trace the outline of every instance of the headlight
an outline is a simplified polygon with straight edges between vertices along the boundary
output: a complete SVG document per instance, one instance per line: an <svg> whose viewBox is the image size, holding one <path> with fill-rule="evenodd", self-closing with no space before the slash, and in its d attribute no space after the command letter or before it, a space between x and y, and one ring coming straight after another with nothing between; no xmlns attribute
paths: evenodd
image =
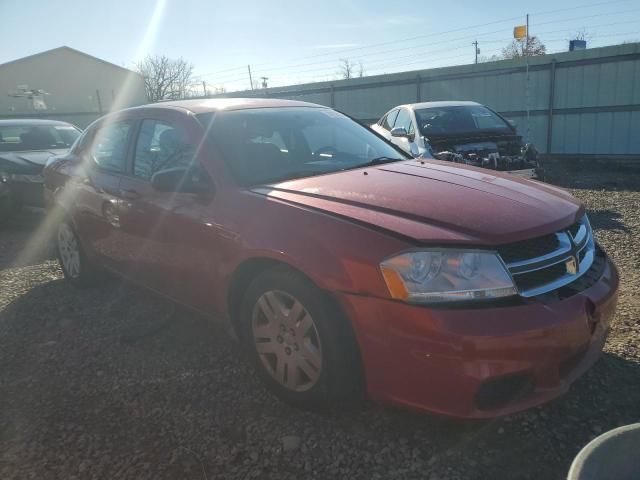
<svg viewBox="0 0 640 480"><path fill-rule="evenodd" d="M0 183L6 183L8 182L10 178L9 174L4 171L0 170Z"/></svg>
<svg viewBox="0 0 640 480"><path fill-rule="evenodd" d="M393 299L422 303L428 303L469 300L491 299L515 295L517 291L513 281L499 257L495 253L467 250L436 249L404 253L381 262L380 266L383 277Z"/></svg>

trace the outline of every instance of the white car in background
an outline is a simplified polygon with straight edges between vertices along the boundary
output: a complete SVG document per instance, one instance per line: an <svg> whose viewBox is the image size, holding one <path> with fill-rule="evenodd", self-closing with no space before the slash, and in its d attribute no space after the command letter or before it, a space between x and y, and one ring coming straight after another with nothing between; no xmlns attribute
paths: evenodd
<svg viewBox="0 0 640 480"><path fill-rule="evenodd" d="M541 170L535 148L530 144L524 144L514 125L489 108L476 102L464 101L442 101L410 104L397 106L385 114L371 128L406 152L415 157L432 158L509 172L527 178L535 178L541 176Z"/></svg>

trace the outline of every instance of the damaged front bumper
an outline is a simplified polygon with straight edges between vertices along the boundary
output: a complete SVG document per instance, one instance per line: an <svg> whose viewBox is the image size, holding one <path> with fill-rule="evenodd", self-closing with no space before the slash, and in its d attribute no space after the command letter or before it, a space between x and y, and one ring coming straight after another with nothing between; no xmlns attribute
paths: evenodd
<svg viewBox="0 0 640 480"><path fill-rule="evenodd" d="M479 141L481 142L449 144L448 146L440 145L440 149L431 149L430 155L437 160L446 161L510 173L526 179L543 179L543 170L538 158L538 153L534 146L529 143L518 148L518 153L514 145L500 145L492 141Z"/></svg>
<svg viewBox="0 0 640 480"><path fill-rule="evenodd" d="M2 193L0 193L0 201L14 206L21 205L36 207L44 207L43 194L43 190L44 180L42 174L8 174L3 177L5 181L2 182Z"/></svg>

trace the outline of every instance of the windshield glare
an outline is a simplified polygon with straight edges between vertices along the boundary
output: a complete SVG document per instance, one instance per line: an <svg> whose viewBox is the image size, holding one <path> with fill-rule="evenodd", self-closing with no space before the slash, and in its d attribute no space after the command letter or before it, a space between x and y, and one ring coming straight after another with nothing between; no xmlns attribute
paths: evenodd
<svg viewBox="0 0 640 480"><path fill-rule="evenodd" d="M70 125L0 125L0 151L5 152L16 152L37 150L60 149L64 149L69 148L80 134L80 131Z"/></svg>
<svg viewBox="0 0 640 480"><path fill-rule="evenodd" d="M511 132L510 126L500 117L486 107L478 105L479 106L454 106L419 109L415 110L416 119L422 135L429 137L435 135L448 135L464 133L474 133L480 131L496 131L502 133L507 133Z"/></svg>
<svg viewBox="0 0 640 480"><path fill-rule="evenodd" d="M246 185L267 183L322 174L364 166L375 159L406 159L402 154L363 126L343 115L330 109L307 107L289 107L240 110L220 113L215 116L210 133L214 142L222 151L225 161L239 182ZM202 115L200 119L206 128L214 117Z"/></svg>

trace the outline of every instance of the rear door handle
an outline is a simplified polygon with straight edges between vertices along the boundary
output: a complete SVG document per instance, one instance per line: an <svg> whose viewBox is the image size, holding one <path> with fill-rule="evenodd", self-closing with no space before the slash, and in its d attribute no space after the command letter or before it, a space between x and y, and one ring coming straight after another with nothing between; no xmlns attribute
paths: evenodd
<svg viewBox="0 0 640 480"><path fill-rule="evenodd" d="M139 199L140 195L136 190L132 189L124 189L120 190L120 193L123 198L127 200L134 200Z"/></svg>

